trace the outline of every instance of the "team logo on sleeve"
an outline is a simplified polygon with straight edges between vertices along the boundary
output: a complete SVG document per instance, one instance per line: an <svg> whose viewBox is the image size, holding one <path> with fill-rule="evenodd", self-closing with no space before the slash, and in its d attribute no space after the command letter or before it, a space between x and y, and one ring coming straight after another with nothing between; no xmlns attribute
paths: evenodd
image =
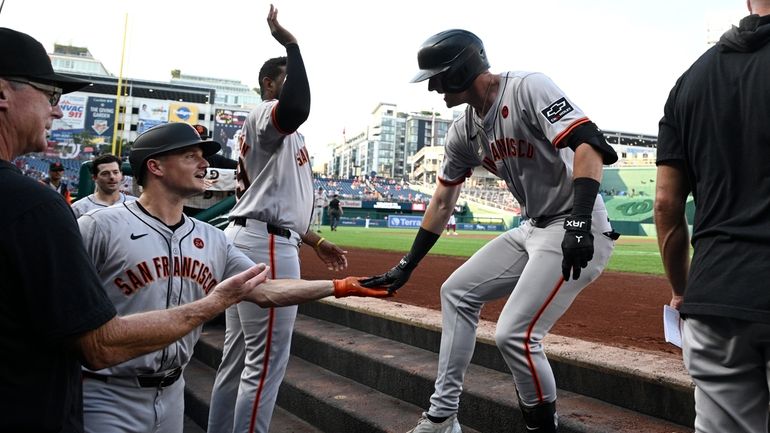
<svg viewBox="0 0 770 433"><path fill-rule="evenodd" d="M566 99L567 98L562 97L541 111L541 112L551 124L553 124L560 120L569 113L573 111L573 108L570 104Z"/></svg>

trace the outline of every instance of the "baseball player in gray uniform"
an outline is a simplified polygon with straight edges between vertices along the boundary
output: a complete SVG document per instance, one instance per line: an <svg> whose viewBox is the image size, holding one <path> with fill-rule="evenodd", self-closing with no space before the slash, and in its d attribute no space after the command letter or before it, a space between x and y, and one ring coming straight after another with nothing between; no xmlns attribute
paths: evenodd
<svg viewBox="0 0 770 433"><path fill-rule="evenodd" d="M78 220L84 242L109 297L121 315L171 308L203 298L222 280L253 267L255 263L231 244L220 229L183 215L182 210L186 197L205 190L204 176L209 163L203 158L218 151L221 145L213 141L203 141L192 126L182 123L169 123L150 129L138 137L133 146L130 159L137 181L145 188L139 200L89 212ZM87 432L181 432L183 423L184 381L181 375L190 358L201 331L200 326L169 346L112 367L96 371L84 369L84 419ZM354 276L344 280L324 281L271 280L259 285L260 296L256 300L262 306L284 306L328 296L386 296L387 289L371 290L362 288ZM262 263L264 278L270 269Z"/></svg>
<svg viewBox="0 0 770 433"><path fill-rule="evenodd" d="M441 288L443 329L435 391L430 400L430 407L411 432L460 432L457 413L464 375L472 356L480 310L487 301L509 297L497 323L496 342L513 375L527 431L556 432L556 384L541 341L583 288L600 275L613 251L615 236L598 190L603 166L618 159L595 124L544 74L525 72L491 73L482 41L466 30L448 30L426 39L418 53L420 72L413 81L429 80L428 88L442 94L448 108L468 103L465 113L456 119L447 134L446 152L436 189L410 252L392 270L364 281L364 285L390 284L393 291L407 282L410 274L440 236L455 206L462 184L475 167L482 166L502 179L523 208L524 223L492 240L453 273Z"/></svg>
<svg viewBox="0 0 770 433"><path fill-rule="evenodd" d="M295 37L278 23L276 9L271 5L267 20L272 35L286 50L288 56L271 59L264 63L259 73L262 103L250 113L241 131L236 193L237 202L230 214L231 222L224 233L254 261L267 263L271 268L271 278L298 278L300 274L299 249L301 241L313 247L330 269L343 269L347 264L344 251L309 229L313 208L313 182L309 156L302 135L296 131L308 117L310 104L310 90L302 58ZM212 393L208 429L209 433L252 432L267 433L278 391L288 360L296 307L262 308L252 304L242 303L226 311L226 331L223 355Z"/></svg>
<svg viewBox="0 0 770 433"><path fill-rule="evenodd" d="M324 208L328 205L328 201L325 190L319 186L314 196L314 202L313 225L317 233L321 233L321 227L323 218Z"/></svg>
<svg viewBox="0 0 770 433"><path fill-rule="evenodd" d="M76 218L94 209L108 207L117 203L122 203L135 200L134 196L124 194L119 190L123 181L123 175L121 169L121 160L113 154L105 154L99 156L92 161L91 169L92 175L95 185L95 192L79 200L72 204L72 208Z"/></svg>

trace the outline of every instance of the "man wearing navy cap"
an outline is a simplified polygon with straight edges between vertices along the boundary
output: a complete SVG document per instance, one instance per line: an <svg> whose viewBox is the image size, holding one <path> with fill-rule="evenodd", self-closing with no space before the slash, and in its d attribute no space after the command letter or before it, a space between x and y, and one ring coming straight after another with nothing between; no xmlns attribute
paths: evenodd
<svg viewBox="0 0 770 433"><path fill-rule="evenodd" d="M71 195L69 189L68 184L62 180L64 175L65 170L61 162L55 162L50 164L49 169L49 177L42 181L56 192L60 193L68 204L71 204Z"/></svg>

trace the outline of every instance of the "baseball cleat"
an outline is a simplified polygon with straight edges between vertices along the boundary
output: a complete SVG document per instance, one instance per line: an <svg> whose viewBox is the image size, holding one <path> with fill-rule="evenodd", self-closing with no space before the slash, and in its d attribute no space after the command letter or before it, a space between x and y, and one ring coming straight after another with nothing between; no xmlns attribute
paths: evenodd
<svg viewBox="0 0 770 433"><path fill-rule="evenodd" d="M427 413L424 412L418 422L415 428L414 428L406 433L462 433L460 425L457 419L457 414L452 415L444 421L440 423L434 423L427 418Z"/></svg>

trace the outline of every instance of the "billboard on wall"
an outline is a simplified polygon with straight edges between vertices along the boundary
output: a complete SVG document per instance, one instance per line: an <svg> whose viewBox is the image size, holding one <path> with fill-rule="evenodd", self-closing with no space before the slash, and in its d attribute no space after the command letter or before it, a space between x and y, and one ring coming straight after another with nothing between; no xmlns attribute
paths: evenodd
<svg viewBox="0 0 770 433"><path fill-rule="evenodd" d="M50 140L59 143L69 143L73 141L72 136L83 132L85 123L86 104L88 97L83 95L66 94L62 96L58 104L63 114L62 119L54 119L52 123L51 134Z"/></svg>
<svg viewBox="0 0 770 433"><path fill-rule="evenodd" d="M137 132L141 134L145 131L153 127L164 123L168 123L169 115L169 104L164 101L145 101L140 104L138 116L137 128Z"/></svg>
<svg viewBox="0 0 770 433"><path fill-rule="evenodd" d="M198 107L192 103L174 102L169 104L169 122L182 122L194 125L198 123Z"/></svg>
<svg viewBox="0 0 770 433"><path fill-rule="evenodd" d="M215 109L213 134L212 138L222 145L224 156L235 159L238 157L239 153L236 136L247 119L249 112L245 110L237 109Z"/></svg>
<svg viewBox="0 0 770 433"><path fill-rule="evenodd" d="M114 130L115 110L116 104L114 98L96 97L88 97L85 120L85 132L89 133L93 138L89 144L99 145L111 143Z"/></svg>

